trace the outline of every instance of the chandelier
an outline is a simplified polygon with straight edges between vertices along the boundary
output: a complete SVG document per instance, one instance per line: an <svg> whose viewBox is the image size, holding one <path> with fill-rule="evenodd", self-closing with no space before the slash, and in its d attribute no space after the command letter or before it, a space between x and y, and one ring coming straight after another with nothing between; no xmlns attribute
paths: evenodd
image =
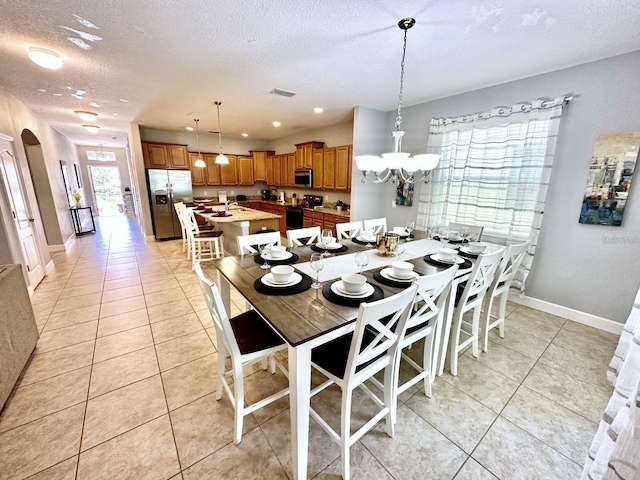
<svg viewBox="0 0 640 480"><path fill-rule="evenodd" d="M219 143L219 154L216 158L215 163L218 164L229 164L228 158L223 154L222 147L221 133L220 118L220 108L221 102L215 100L215 104L217 108L218 129Z"/></svg>
<svg viewBox="0 0 640 480"><path fill-rule="evenodd" d="M393 152L385 153L380 156L367 155L363 156L355 156L356 167L363 172L362 183L368 180L373 183L387 183L390 179L394 181L399 180L411 184L422 182L427 183L430 172L435 168L440 158L438 154L422 154L411 157L410 153L402 152L401 147L402 138L405 132L400 129L402 121L401 115L404 79L404 74L407 38L407 31L415 25L415 18L405 18L399 21L398 26L404 33L404 38L401 67L399 99L394 131L392 132L393 142ZM416 172L422 171L422 178L416 178ZM368 175L373 172L373 179Z"/></svg>
<svg viewBox="0 0 640 480"><path fill-rule="evenodd" d="M198 119L194 119L194 120L196 127L196 137L198 152L198 157L194 163L194 167L202 168L206 167L206 164L202 158L199 141L199 130L198 125L200 120Z"/></svg>

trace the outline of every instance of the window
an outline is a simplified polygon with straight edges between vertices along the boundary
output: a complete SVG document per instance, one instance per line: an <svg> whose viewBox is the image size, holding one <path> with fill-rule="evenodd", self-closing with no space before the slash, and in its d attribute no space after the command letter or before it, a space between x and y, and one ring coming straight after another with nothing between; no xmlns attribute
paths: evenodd
<svg viewBox="0 0 640 480"><path fill-rule="evenodd" d="M116 161L116 157L115 152L107 151L95 151L87 150L87 159L93 161Z"/></svg>

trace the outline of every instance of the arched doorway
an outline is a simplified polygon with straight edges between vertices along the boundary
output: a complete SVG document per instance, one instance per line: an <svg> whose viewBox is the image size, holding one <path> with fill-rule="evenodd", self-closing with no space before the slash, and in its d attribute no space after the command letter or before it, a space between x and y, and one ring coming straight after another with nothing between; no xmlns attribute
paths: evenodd
<svg viewBox="0 0 640 480"><path fill-rule="evenodd" d="M50 184L50 181L46 167L41 144L37 137L30 130L24 129L21 135L29 167L30 174L34 188L47 243L51 250L64 250L64 241L62 237Z"/></svg>

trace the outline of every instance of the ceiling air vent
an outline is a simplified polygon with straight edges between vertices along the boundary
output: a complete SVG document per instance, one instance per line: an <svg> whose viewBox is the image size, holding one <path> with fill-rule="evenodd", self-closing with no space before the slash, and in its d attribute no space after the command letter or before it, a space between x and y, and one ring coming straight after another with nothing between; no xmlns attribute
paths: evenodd
<svg viewBox="0 0 640 480"><path fill-rule="evenodd" d="M285 90L277 88L275 88L269 93L276 95L284 96L285 97L292 97L296 95L298 93L294 92Z"/></svg>

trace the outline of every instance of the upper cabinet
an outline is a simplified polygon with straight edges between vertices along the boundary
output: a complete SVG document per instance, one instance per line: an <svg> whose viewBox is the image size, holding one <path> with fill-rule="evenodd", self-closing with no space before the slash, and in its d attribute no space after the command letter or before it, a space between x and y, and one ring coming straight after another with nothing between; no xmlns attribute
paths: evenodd
<svg viewBox="0 0 640 480"><path fill-rule="evenodd" d="M238 185L249 186L254 185L254 161L253 156L238 156L237 159ZM266 175L266 167L264 170Z"/></svg>
<svg viewBox="0 0 640 480"><path fill-rule="evenodd" d="M228 158L229 164L219 165L220 171L221 185L228 186L238 185L237 156L227 155L225 156Z"/></svg>
<svg viewBox="0 0 640 480"><path fill-rule="evenodd" d="M295 169L311 169L313 166L313 153L314 149L323 148L324 144L323 142L311 141L313 142L308 142L296 144L295 161Z"/></svg>
<svg viewBox="0 0 640 480"><path fill-rule="evenodd" d="M314 178L314 188L328 190L350 191L351 181L351 154L352 148L350 144L343 146L333 147L318 149L314 150L314 160L313 164Z"/></svg>
<svg viewBox="0 0 640 480"><path fill-rule="evenodd" d="M349 191L351 184L352 156L352 145L343 145L335 148L335 190L340 190Z"/></svg>
<svg viewBox="0 0 640 480"><path fill-rule="evenodd" d="M253 158L253 180L257 182L261 181L269 183L267 171L267 166L268 158L274 155L276 153L274 151L264 150L250 150L249 152Z"/></svg>
<svg viewBox="0 0 640 480"><path fill-rule="evenodd" d="M202 157L196 153L189 153L189 166L191 173L192 181L192 185L197 186L202 186L206 185L206 167L196 167L195 164L196 160Z"/></svg>
<svg viewBox="0 0 640 480"><path fill-rule="evenodd" d="M189 157L186 145L157 143L155 142L142 142L142 149L145 168L189 168Z"/></svg>

